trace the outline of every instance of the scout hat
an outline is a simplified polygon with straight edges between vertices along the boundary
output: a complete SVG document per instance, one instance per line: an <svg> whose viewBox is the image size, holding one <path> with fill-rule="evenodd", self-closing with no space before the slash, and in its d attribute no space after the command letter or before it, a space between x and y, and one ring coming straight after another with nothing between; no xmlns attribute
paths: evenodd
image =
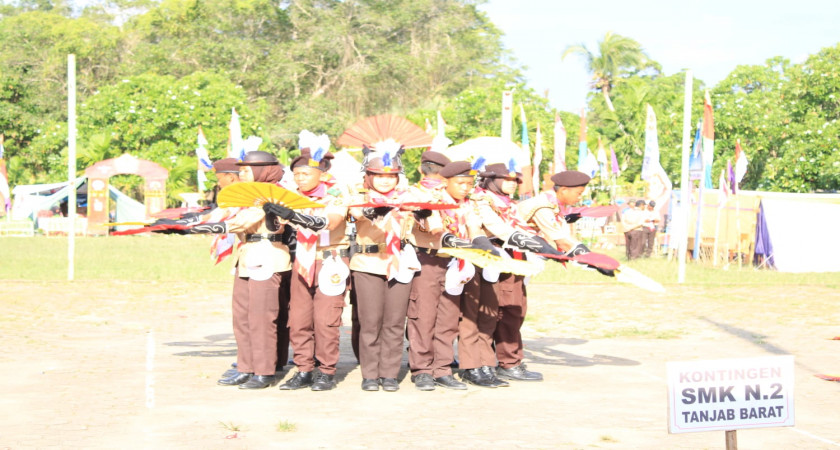
<svg viewBox="0 0 840 450"><path fill-rule="evenodd" d="M515 178L517 182L522 183L522 173L516 171L515 159L511 158L507 165L503 163L496 163L487 165L484 171L479 174L480 177L485 178Z"/></svg>
<svg viewBox="0 0 840 450"><path fill-rule="evenodd" d="M426 151L421 154L421 163L428 163L435 164L442 167L450 163L451 161L448 157L441 153L434 151Z"/></svg>
<svg viewBox="0 0 840 450"><path fill-rule="evenodd" d="M574 187L585 186L591 179L589 176L581 172L572 170L570 171L563 171L552 175L550 179L555 186L566 187Z"/></svg>
<svg viewBox="0 0 840 450"><path fill-rule="evenodd" d="M334 158L333 154L329 152L330 144L329 137L325 134L317 135L307 130L302 130L299 136L299 146L301 154L291 162L290 168L293 170L296 166L303 164L318 168L322 171L328 171L331 165L330 160Z"/></svg>
<svg viewBox="0 0 840 450"><path fill-rule="evenodd" d="M450 178L463 176L466 177L475 177L475 172L472 168L472 164L467 161L456 161L445 165L438 174L445 178Z"/></svg>
<svg viewBox="0 0 840 450"><path fill-rule="evenodd" d="M238 174L239 170L236 164L236 158L223 158L212 163L214 173L234 173Z"/></svg>
<svg viewBox="0 0 840 450"><path fill-rule="evenodd" d="M275 156L267 152L258 150L246 153L243 159L236 162L236 166L262 166L279 165L279 162Z"/></svg>

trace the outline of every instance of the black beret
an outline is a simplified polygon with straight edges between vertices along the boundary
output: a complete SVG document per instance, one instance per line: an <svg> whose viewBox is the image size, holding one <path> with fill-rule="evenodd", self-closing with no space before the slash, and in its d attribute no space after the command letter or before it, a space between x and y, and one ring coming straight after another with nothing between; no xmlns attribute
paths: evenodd
<svg viewBox="0 0 840 450"><path fill-rule="evenodd" d="M578 187L587 185L591 179L588 175L578 171L563 171L552 175L550 179L555 186L566 187Z"/></svg>
<svg viewBox="0 0 840 450"><path fill-rule="evenodd" d="M214 172L219 173L239 173L239 169L236 164L236 158L225 158L216 161L212 164Z"/></svg>
<svg viewBox="0 0 840 450"><path fill-rule="evenodd" d="M430 162L441 166L445 166L452 161L447 157L441 153L432 151L426 151L421 154L421 163Z"/></svg>
<svg viewBox="0 0 840 450"><path fill-rule="evenodd" d="M440 170L439 175L445 178L450 178L458 176L463 176L472 177L476 174L472 170L472 166L470 162L466 161L455 161L447 164Z"/></svg>
<svg viewBox="0 0 840 450"><path fill-rule="evenodd" d="M640 199L636 201L635 206L637 207L641 207L646 205L645 201Z"/></svg>
<svg viewBox="0 0 840 450"><path fill-rule="evenodd" d="M252 151L247 153L242 161L235 162L237 166L256 166L279 165L279 162L275 156L265 151Z"/></svg>

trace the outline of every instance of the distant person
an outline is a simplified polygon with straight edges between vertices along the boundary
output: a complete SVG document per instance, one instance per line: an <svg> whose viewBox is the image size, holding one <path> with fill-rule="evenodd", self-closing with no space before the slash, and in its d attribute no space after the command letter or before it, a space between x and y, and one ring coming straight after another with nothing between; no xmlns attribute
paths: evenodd
<svg viewBox="0 0 840 450"><path fill-rule="evenodd" d="M644 237L642 229L645 213L642 209L646 202L640 199L634 203L630 202L631 207L623 213L621 222L625 233L626 256L628 261L639 258L643 252L644 246Z"/></svg>
<svg viewBox="0 0 840 450"><path fill-rule="evenodd" d="M655 210L656 204L654 200L650 200L647 204L644 213L645 219L643 223L642 230L644 238L644 249L643 254L645 258L649 258L651 255L656 245L656 236L659 219L659 214Z"/></svg>

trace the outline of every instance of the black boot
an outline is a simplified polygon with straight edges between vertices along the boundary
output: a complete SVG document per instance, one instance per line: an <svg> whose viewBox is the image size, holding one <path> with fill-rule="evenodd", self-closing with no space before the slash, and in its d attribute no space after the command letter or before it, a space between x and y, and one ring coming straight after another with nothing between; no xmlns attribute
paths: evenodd
<svg viewBox="0 0 840 450"><path fill-rule="evenodd" d="M319 373L315 378L314 382L311 387L311 391L322 391L331 390L335 388L336 384L334 380L334 375L330 374Z"/></svg>
<svg viewBox="0 0 840 450"><path fill-rule="evenodd" d="M477 386L491 388L495 388L498 386L489 378L478 368L474 368L472 369L465 369L461 374L461 379L466 382Z"/></svg>
<svg viewBox="0 0 840 450"><path fill-rule="evenodd" d="M240 385L238 389L263 389L268 387L272 385L277 381L274 375L254 375L245 383Z"/></svg>
<svg viewBox="0 0 840 450"><path fill-rule="evenodd" d="M491 383L495 384L496 387L509 387L509 382L501 380L496 376L494 369L489 366L483 366L479 369Z"/></svg>
<svg viewBox="0 0 840 450"><path fill-rule="evenodd" d="M295 390L314 385L313 384L313 376L312 372L297 372L291 379L283 384L278 388L281 390Z"/></svg>
<svg viewBox="0 0 840 450"><path fill-rule="evenodd" d="M246 383L254 375L251 373L242 373L235 371L233 375L225 378L220 379L216 382L220 385L231 386L236 385L240 385Z"/></svg>
<svg viewBox="0 0 840 450"><path fill-rule="evenodd" d="M496 371L498 378L505 379L523 381L542 381L543 377L541 373L526 370L526 364L522 363L508 369L498 367Z"/></svg>

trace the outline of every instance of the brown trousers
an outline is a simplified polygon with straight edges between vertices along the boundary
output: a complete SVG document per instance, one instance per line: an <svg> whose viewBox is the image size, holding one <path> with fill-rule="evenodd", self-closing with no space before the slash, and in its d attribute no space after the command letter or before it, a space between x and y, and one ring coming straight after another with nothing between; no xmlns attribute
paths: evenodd
<svg viewBox="0 0 840 450"><path fill-rule="evenodd" d="M639 228L625 233L626 253L628 260L631 260L640 258L644 252L645 240L644 232Z"/></svg>
<svg viewBox="0 0 840 450"><path fill-rule="evenodd" d="M234 335L237 343L237 368L239 372L261 375L275 375L278 355L278 322L280 318L281 304L281 297L283 278L280 273L275 273L269 280L259 281L239 277L237 272L234 280L232 300L233 324Z"/></svg>
<svg viewBox="0 0 840 450"><path fill-rule="evenodd" d="M418 252L417 256L422 269L413 279L407 314L408 320L407 324L409 344L409 364L413 374L429 374L436 378L453 374L450 365L454 360L454 341L458 334L458 326L460 311L460 296L453 296L445 292L445 276L450 259Z"/></svg>
<svg viewBox="0 0 840 450"><path fill-rule="evenodd" d="M325 374L334 375L339 357L339 348L341 317L344 306L344 293L334 296L329 296L317 289L318 277L323 261L317 260L315 266L315 275L314 286L308 286L302 276L293 270L289 311L289 335L294 354L294 362L300 372L311 372L315 366L315 357L321 362L320 371ZM348 262L346 257L343 262Z"/></svg>
<svg viewBox="0 0 840 450"><path fill-rule="evenodd" d="M462 297L461 307L462 319L459 325L459 341L458 345L459 365L460 369L470 369L485 366L496 367L496 357L492 347L493 336L497 323L498 309L498 299L493 284L482 279L482 270L476 266L476 272L473 278L465 287Z"/></svg>
<svg viewBox="0 0 840 450"><path fill-rule="evenodd" d="M289 359L289 332L288 323L291 283L292 275L292 271L281 272L280 311L277 323L277 367L281 368L287 364Z"/></svg>
<svg viewBox="0 0 840 450"><path fill-rule="evenodd" d="M411 288L411 283L406 284L400 283L395 280L388 281L385 276L361 272L353 271L354 286L357 291L358 313L361 327L360 334L360 362L363 379L396 378L401 364L408 299Z"/></svg>
<svg viewBox="0 0 840 450"><path fill-rule="evenodd" d="M498 321L494 335L497 358L501 367L507 369L519 365L523 358L523 346L521 334L521 327L524 321L527 310L527 300L524 282L524 277L507 273L501 273L498 283L494 283L494 289L498 297L499 307Z"/></svg>

